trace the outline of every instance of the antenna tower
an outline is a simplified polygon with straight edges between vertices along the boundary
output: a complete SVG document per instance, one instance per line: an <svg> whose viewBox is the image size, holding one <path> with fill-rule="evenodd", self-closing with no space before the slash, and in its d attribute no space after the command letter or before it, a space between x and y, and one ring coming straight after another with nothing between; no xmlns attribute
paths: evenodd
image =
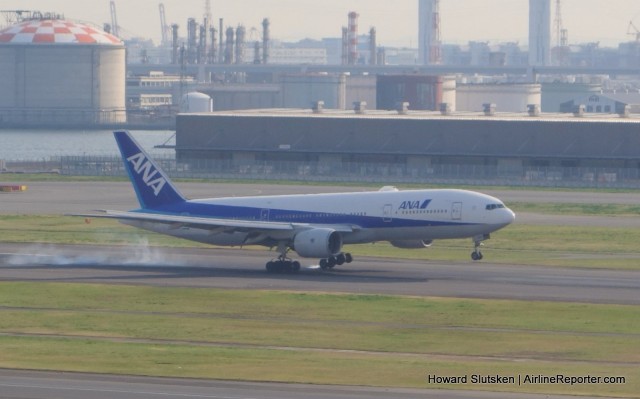
<svg viewBox="0 0 640 399"><path fill-rule="evenodd" d="M556 0L556 5L554 25L556 43L556 47L564 46L567 43L563 43L563 32L562 34L563 29L561 0Z"/></svg>
<svg viewBox="0 0 640 399"><path fill-rule="evenodd" d="M111 32L114 36L119 37L119 28L117 18L116 5L114 0L111 0L110 3L111 20L112 24L112 30Z"/></svg>

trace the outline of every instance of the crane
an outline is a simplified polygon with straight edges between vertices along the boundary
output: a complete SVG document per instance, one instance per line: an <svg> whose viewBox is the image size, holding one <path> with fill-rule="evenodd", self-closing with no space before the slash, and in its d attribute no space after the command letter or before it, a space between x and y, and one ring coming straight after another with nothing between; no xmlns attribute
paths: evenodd
<svg viewBox="0 0 640 399"><path fill-rule="evenodd" d="M632 35L636 36L635 37L636 42L640 42L640 29L637 28L633 22L633 20L632 19L629 23L627 31L627 34Z"/></svg>
<svg viewBox="0 0 640 399"><path fill-rule="evenodd" d="M117 21L116 7L115 2L116 1L112 0L110 2L111 17L112 27L112 32L111 32L114 36L119 37L119 29Z"/></svg>
<svg viewBox="0 0 640 399"><path fill-rule="evenodd" d="M162 45L165 46L169 44L169 37L171 30L171 28L166 24L165 9L164 4L160 2L159 7L159 11L160 17Z"/></svg>

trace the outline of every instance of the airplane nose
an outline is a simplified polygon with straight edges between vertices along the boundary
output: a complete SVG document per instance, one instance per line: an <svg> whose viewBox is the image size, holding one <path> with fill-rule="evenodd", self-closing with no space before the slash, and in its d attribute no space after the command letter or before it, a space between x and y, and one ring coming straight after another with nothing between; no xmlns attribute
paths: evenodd
<svg viewBox="0 0 640 399"><path fill-rule="evenodd" d="M516 217L515 213L510 209L509 208L505 208L505 213L504 211L505 218L505 222L506 224L510 224L514 222Z"/></svg>

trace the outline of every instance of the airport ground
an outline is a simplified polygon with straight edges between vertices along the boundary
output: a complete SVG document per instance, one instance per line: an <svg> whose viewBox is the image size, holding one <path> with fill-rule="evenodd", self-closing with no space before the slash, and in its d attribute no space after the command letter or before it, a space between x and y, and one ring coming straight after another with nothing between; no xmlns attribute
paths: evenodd
<svg viewBox="0 0 640 399"><path fill-rule="evenodd" d="M5 293L14 291L17 283L37 298L39 290L59 289L67 283L96 290L111 287L166 290L181 289L218 293L311 295L312 303L326 301L327 292L346 301L322 310L309 305L309 312L287 318L290 306L278 317L265 311L260 317L244 309L231 318L213 310L205 319L215 326L243 317L253 327L232 331L235 339L196 335L180 338L121 330L97 329L59 324L59 317L86 318L91 303L60 308L53 302L25 304L8 295L0 311L23 321L0 325L0 341L20 354L32 339L72 350L81 338L96 346L114 345L116 353L132 346L157 351L192 348L214 356L228 350L250 364L273 364L262 355L249 359L240 355L250 347L284 359L294 352L292 371L270 378L246 378L253 381L311 382L321 385L290 385L172 379L150 380L111 376L102 378L92 374L54 374L0 370L0 387L12 397L46 397L46 389L57 390L65 397L131 397L366 397L543 398L550 394L593 395L600 397L638 397L640 355L637 350L640 338L634 325L640 303L640 254L636 251L619 254L614 251L583 252L585 267L580 267L580 250L554 255L573 259L571 267L508 261L508 250L495 263L490 256L480 263L468 261L467 248L452 248L443 260L427 259L398 259L361 255L354 264L328 273L309 266L297 275L267 275L262 267L269 252L177 247L161 248L86 245L38 244L0 239L0 281ZM0 218L18 215L56 215L99 208L128 209L137 207L129 183L32 182L26 192L1 196ZM463 386L464 390L450 390L456 386L430 385L422 380L435 366L438 373L473 373L476 367L498 373L589 373L602 376L617 373L626 377L625 384L614 386L594 385L517 387ZM627 209L640 203L640 192L608 193L563 191L481 190L513 203L612 205ZM637 214L550 214L544 211L519 213L516 225L553 230L557 228L639 230L640 218ZM353 187L235 184L179 183L180 188L190 197L348 191ZM430 312L427 306L417 314L430 320L394 320L392 310L363 319L337 311L355 303L353 293L372 302L376 299L428 301L428 306L450 306ZM187 307L170 312L162 308L146 309L134 316L105 305L104 313L110 317L148 318L161 324L163 318L178 318L188 325L194 313L204 311ZM303 374L305 360L334 381L323 378L307 381L282 376ZM388 361L386 375L372 367L371 378L340 379L335 374L365 374L381 357ZM289 346L270 334L272 324L283 324L295 339ZM382 346L355 343L359 334L391 338ZM0 356L0 367L41 368L27 365L27 354L22 361ZM395 371L398 382L385 388L355 388L350 385L378 385L375 380L393 379ZM243 335L253 328L262 329L263 341L255 342ZM198 377L243 379L240 373L229 377L212 370ZM500 243L500 231L487 244L487 255ZM331 320L318 316L329 308L338 314ZM483 325L478 309L490 309ZM437 314L451 314L459 317L440 321ZM507 394L480 392L475 389L511 391ZM322 369L323 361L333 362L334 370ZM321 343L333 333L335 344ZM299 339L308 332L311 343ZM519 314L503 319L509 310ZM161 357L149 360L163 364ZM64 370L88 371L69 367ZM6 235L6 223L0 230Z"/></svg>

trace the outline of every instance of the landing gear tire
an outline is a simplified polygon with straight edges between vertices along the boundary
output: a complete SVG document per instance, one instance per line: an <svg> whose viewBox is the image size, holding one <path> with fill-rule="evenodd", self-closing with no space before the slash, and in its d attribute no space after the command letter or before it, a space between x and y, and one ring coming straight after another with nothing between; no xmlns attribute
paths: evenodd
<svg viewBox="0 0 640 399"><path fill-rule="evenodd" d="M273 261L270 261L266 263L266 268L267 272L271 273L275 272L275 266Z"/></svg>
<svg viewBox="0 0 640 399"><path fill-rule="evenodd" d="M320 268L323 270L333 269L336 265L342 265L345 263L350 263L354 260L350 253L340 253L340 254L323 259L320 259L319 264Z"/></svg>
<svg viewBox="0 0 640 399"><path fill-rule="evenodd" d="M481 260L483 259L483 255L481 251L480 250L481 245L485 245L481 242L490 238L490 237L489 233L485 235L480 235L473 237L474 246L474 250L471 255L472 260L477 261Z"/></svg>
<svg viewBox="0 0 640 399"><path fill-rule="evenodd" d="M300 263L296 261L284 260L279 260L275 261L271 261L266 263L266 268L267 272L272 273L294 273L299 272L301 267Z"/></svg>
<svg viewBox="0 0 640 399"><path fill-rule="evenodd" d="M268 273L296 273L300 271L301 267L300 263L298 261L294 261L287 257L287 253L288 253L290 249L285 242L280 242L278 245L278 250L280 254L277 259L267 262L265 266Z"/></svg>

